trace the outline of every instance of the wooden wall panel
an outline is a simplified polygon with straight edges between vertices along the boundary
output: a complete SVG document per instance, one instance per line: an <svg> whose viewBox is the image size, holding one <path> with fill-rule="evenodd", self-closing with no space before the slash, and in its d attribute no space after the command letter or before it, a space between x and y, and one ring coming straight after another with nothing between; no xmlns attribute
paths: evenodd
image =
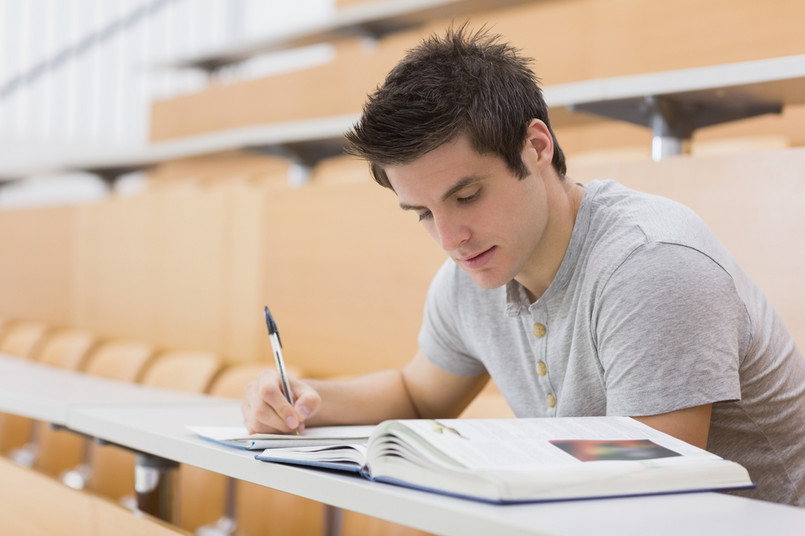
<svg viewBox="0 0 805 536"><path fill-rule="evenodd" d="M156 297L152 313L158 321L154 339L164 346L219 350L223 349L223 333L224 301L226 293L226 269L229 234L229 212L226 199L215 192L202 190L189 192L166 192L156 195L157 201L158 228L152 239Z"/></svg>
<svg viewBox="0 0 805 536"><path fill-rule="evenodd" d="M221 320L224 337L221 353L232 361L249 361L263 358L268 344L263 312L265 277L264 264L265 260L264 251L269 245L266 238L267 232L264 226L265 190L258 186L244 186L226 191L230 208L229 237L227 244L227 258L225 266L225 289Z"/></svg>
<svg viewBox="0 0 805 536"><path fill-rule="evenodd" d="M805 148L739 155L704 157L676 157L657 163L645 162L599 165L577 168L571 176L575 180L586 181L596 178L613 178L630 187L678 200L696 211L709 225L746 271L768 296L792 333L800 348L805 350L805 286L802 275L805 271L805 248L803 242L805 225Z"/></svg>
<svg viewBox="0 0 805 536"><path fill-rule="evenodd" d="M412 357L417 347L416 340L428 283L446 256L420 227L415 217L400 210L393 193L367 181L353 183L312 185L304 189L271 191L267 193L265 224L264 296L279 324L288 361L306 371L316 371L318 375L351 374L402 365Z"/></svg>
<svg viewBox="0 0 805 536"><path fill-rule="evenodd" d="M154 240L160 235L157 202L150 196L139 196L123 200L112 199L106 202L81 206L78 212L75 279L74 321L75 325L92 329L104 336L117 336L149 339L157 330L156 306L159 302L159 294L154 283L157 277L153 251Z"/></svg>
<svg viewBox="0 0 805 536"><path fill-rule="evenodd" d="M485 18L494 24L494 29L520 47L528 55L536 59L535 69L546 84L556 84L592 78L617 76L751 60L802 53L805 48L805 38L800 22L805 16L805 4L797 0L772 0L766 4L748 0L679 0L675 2L659 2L643 0L547 0L505 10L489 12Z"/></svg>
<svg viewBox="0 0 805 536"><path fill-rule="evenodd" d="M72 206L46 208L9 210L0 211L0 313L13 318L28 318L40 320L52 325L65 325L69 320L72 287L75 210Z"/></svg>
<svg viewBox="0 0 805 536"><path fill-rule="evenodd" d="M171 188L129 199L82 207L79 218L74 322L81 326L91 327L104 335L141 338L163 347L208 350L228 357L234 355L247 359L253 354L256 342L252 331L242 323L248 309L259 320L258 296L261 231L261 187L245 183L216 188Z"/></svg>

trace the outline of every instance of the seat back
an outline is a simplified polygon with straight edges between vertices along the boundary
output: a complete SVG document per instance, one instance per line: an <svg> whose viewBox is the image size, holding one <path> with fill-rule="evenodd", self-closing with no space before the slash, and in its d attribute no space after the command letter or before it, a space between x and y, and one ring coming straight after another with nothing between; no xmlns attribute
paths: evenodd
<svg viewBox="0 0 805 536"><path fill-rule="evenodd" d="M83 370L90 350L97 340L95 334L87 330L72 328L62 328L51 331L44 336L37 353L37 361L43 364L71 370Z"/></svg>
<svg viewBox="0 0 805 536"><path fill-rule="evenodd" d="M214 395L229 398L240 399L243 397L245 388L250 382L255 381L262 370L269 368L274 368L274 364L261 361L256 361L252 362L245 362L231 365L224 368L214 380L209 392ZM286 370L289 375L296 378L302 377L302 371L297 367L286 365Z"/></svg>
<svg viewBox="0 0 805 536"><path fill-rule="evenodd" d="M87 487L97 493L115 499L119 499L131 493L134 488L134 477L133 473L134 453L111 445L99 445L90 441L87 446L89 452L86 456L90 474ZM130 382L137 382L142 376L147 365L152 359L155 352L152 345L143 341L122 339L105 342L94 350L88 360L86 372L96 376Z"/></svg>
<svg viewBox="0 0 805 536"><path fill-rule="evenodd" d="M105 342L94 349L88 359L85 372L92 375L129 382L135 382L140 379L148 363L152 358L155 352L152 345L143 341L123 339L118 339Z"/></svg>
<svg viewBox="0 0 805 536"><path fill-rule="evenodd" d="M39 344L47 331L48 326L44 322L26 320L5 321L0 344L0 353L28 359L34 358ZM33 421L27 418L12 414L0 413L0 454L4 454L24 446L31 436Z"/></svg>
<svg viewBox="0 0 805 536"><path fill-rule="evenodd" d="M44 322L29 320L19 320L8 322L3 331L2 338L0 341L0 353L4 353L10 355L25 358L32 358L36 355L37 346L41 341L47 331L48 327Z"/></svg>
<svg viewBox="0 0 805 536"><path fill-rule="evenodd" d="M122 339L112 339L91 345L82 364L83 371L88 374L130 382L136 381L144 366L152 356L154 351L151 345L142 341ZM36 465L39 470L52 475L56 475L77 467L88 458L92 458L101 467L105 466L112 467L118 454L106 454L106 452L119 449L106 449L73 434L48 430L41 432L40 449ZM65 335L65 343L54 346L52 351L54 355L48 358L44 354L50 350L43 348L41 360L56 362L57 348L62 348L65 353L69 353L67 349L80 347L81 333L75 329L72 334L72 344L66 343L71 337ZM88 454L88 450L95 451ZM116 480L112 474L112 481ZM107 469L106 473L113 472Z"/></svg>
<svg viewBox="0 0 805 536"><path fill-rule="evenodd" d="M75 466L83 456L85 445L84 439L70 432L52 429L48 423L36 421L28 446L29 451L35 452L33 464L37 469L54 476ZM38 353L38 362L46 365L73 370L82 370L86 364L89 353L97 339L94 333L86 330L71 328L63 328L51 332L45 336Z"/></svg>
<svg viewBox="0 0 805 536"><path fill-rule="evenodd" d="M221 360L216 354L208 352L173 350L165 352L157 356L151 364L145 370L141 381L145 385L162 388L197 393L206 393L213 379L219 371L222 365Z"/></svg>
<svg viewBox="0 0 805 536"><path fill-rule="evenodd" d="M120 363L108 356L95 360L90 367L94 372L109 377L115 371L119 380L122 371L126 370L127 379L137 378L141 384L159 388L198 393L205 392L221 367L221 359L214 353L176 350L159 353L151 359L141 361L141 373ZM130 496L134 490L134 454L118 447L93 445L91 477L89 487L95 492L118 499ZM195 506L184 497L190 492L185 493L186 486L181 484L186 469L182 467L179 474L182 502L178 510L183 518L193 515ZM138 348L135 344L125 349L130 352ZM197 490L204 494L205 490Z"/></svg>
<svg viewBox="0 0 805 536"><path fill-rule="evenodd" d="M264 534L294 535L299 534L322 534L324 505L314 501L243 481L236 481L230 488L225 477L215 473L193 468L181 476L186 479L182 489L199 496L198 490L203 490L205 507L204 523L209 525L226 514L234 515L240 536L256 536ZM247 362L227 366L216 378L210 389L210 394L230 398L241 399L247 384L255 380L262 369L274 367L273 363L259 362ZM302 372L293 367L288 367L288 373L295 377L302 377ZM227 500L234 500L234 512L226 512ZM191 499L201 504L202 497ZM227 497L230 492L235 497Z"/></svg>
<svg viewBox="0 0 805 536"><path fill-rule="evenodd" d="M150 386L196 393L203 393L207 392L213 380L221 369L222 361L216 354L205 352L175 350L166 352L158 356L144 373L142 383ZM192 466L181 465L178 474L179 500L179 525L187 530L194 530L198 527L207 523L214 513L209 511L209 506L213 500L214 490L206 487L205 479L203 475L207 472Z"/></svg>

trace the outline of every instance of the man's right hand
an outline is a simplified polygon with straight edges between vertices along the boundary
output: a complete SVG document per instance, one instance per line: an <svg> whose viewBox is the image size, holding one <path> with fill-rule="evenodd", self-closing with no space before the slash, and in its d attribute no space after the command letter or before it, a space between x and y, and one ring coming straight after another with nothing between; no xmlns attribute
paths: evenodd
<svg viewBox="0 0 805 536"><path fill-rule="evenodd" d="M288 380L295 402L293 406L289 404L283 393L279 373L274 369L266 369L260 373L257 379L246 386L244 399L242 405L242 412L245 426L250 433L289 433L303 430L307 419L313 416L319 409L321 405L321 396L308 384L289 376Z"/></svg>

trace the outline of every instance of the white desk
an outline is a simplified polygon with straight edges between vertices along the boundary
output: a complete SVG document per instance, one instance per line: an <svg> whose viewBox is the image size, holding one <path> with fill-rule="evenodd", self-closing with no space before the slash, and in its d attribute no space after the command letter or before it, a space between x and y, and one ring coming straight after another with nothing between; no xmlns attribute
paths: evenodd
<svg viewBox="0 0 805 536"><path fill-rule="evenodd" d="M643 535L649 532L654 536L707 533L754 536L758 534L801 535L805 529L805 510L714 493L498 506L367 481L357 476L256 461L253 452L230 448L200 439L186 429L186 425L231 425L241 422L240 402L231 400L141 387L43 366L0 355L0 410L56 423L74 431L145 453L153 458L185 463L308 498L337 507L352 510L438 534L473 535L503 534L564 535L610 534L620 536Z"/></svg>
<svg viewBox="0 0 805 536"><path fill-rule="evenodd" d="M686 69L583 81L545 87L544 93L553 126L570 125L590 121L592 116L574 113L581 112L651 128L653 133L652 154L655 160L682 152L682 140L690 139L694 131L700 128L769 113L780 113L785 106L805 103L805 55L788 56Z"/></svg>
<svg viewBox="0 0 805 536"><path fill-rule="evenodd" d="M805 510L716 493L707 493L501 506L453 498L365 480L356 476L256 461L252 452L229 448L199 438L185 429L186 425L231 425L241 421L239 402L230 402L207 408L184 405L141 407L77 408L71 415L67 425L72 429L153 454L273 488L345 509L352 510L438 534L472 535L509 534L571 535L610 534L619 536L644 535L649 532L654 536L686 534L722 534L755 536L760 533L780 535L801 535L805 530Z"/></svg>
<svg viewBox="0 0 805 536"><path fill-rule="evenodd" d="M191 404L198 407L219 403L223 399L149 387L131 383L101 378L0 354L0 411L47 422L59 426L66 425L70 412L78 406L90 406L170 404Z"/></svg>
<svg viewBox="0 0 805 536"><path fill-rule="evenodd" d="M252 151L284 157L297 165L311 167L322 159L343 154L344 134L357 120L360 114L355 113L311 119L244 126L214 132L155 142L142 147L107 149L72 150L68 153L53 151L33 158L29 155L8 159L0 164L0 181L20 179L28 176L79 171L91 173L108 180L113 180L126 173L147 169L164 162L236 150Z"/></svg>

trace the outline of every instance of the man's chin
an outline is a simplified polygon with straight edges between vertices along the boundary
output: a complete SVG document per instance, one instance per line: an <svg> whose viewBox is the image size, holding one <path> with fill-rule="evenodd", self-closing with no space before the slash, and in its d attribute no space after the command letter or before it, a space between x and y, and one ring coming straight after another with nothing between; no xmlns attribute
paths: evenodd
<svg viewBox="0 0 805 536"><path fill-rule="evenodd" d="M495 274L490 271L471 271L465 270L465 271L479 287L488 290L492 290L505 285L509 282L510 278L505 278Z"/></svg>

